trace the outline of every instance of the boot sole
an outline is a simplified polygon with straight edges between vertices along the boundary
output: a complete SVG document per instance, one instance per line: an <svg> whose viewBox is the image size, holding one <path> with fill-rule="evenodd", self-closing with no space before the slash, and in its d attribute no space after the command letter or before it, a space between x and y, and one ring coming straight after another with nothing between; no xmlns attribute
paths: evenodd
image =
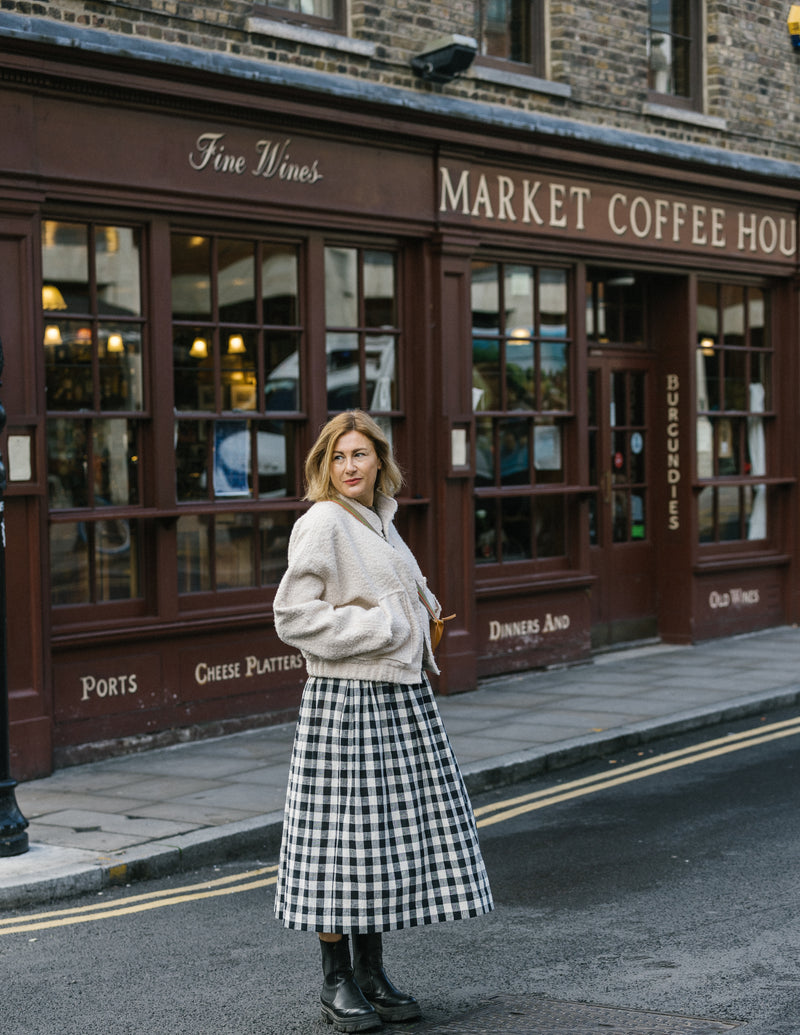
<svg viewBox="0 0 800 1035"><path fill-rule="evenodd" d="M321 1017L324 1022L333 1026L335 1031L345 1033L354 1033L373 1030L383 1027L381 1017L376 1013L372 1016L367 1016L360 1018L339 1018L332 1011L330 1012L323 1006L321 1010Z"/></svg>
<svg viewBox="0 0 800 1035"><path fill-rule="evenodd" d="M383 1007L371 1001L371 1004L382 1020L389 1022L394 1022L411 1021L419 1019L422 1014L421 1008L418 1003L411 1003L406 1005L395 1007Z"/></svg>

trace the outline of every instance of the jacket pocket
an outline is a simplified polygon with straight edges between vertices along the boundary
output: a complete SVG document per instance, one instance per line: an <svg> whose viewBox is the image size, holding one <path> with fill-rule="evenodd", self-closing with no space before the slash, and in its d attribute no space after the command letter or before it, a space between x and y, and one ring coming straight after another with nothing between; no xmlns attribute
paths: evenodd
<svg viewBox="0 0 800 1035"><path fill-rule="evenodd" d="M417 627L416 602L414 602L414 612L410 608L407 594L401 591L396 591L381 598L378 603L389 620L391 632L391 642L385 650L376 653L376 655L396 660L407 665L413 660L417 639L415 632Z"/></svg>

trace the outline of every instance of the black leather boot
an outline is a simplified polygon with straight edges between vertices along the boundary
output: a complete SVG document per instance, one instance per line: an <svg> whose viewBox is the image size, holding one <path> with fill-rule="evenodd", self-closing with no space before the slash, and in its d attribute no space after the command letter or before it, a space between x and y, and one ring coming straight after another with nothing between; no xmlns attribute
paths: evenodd
<svg viewBox="0 0 800 1035"><path fill-rule="evenodd" d="M350 950L347 935L337 941L331 942L320 939L324 980L321 993L322 1017L325 1022L333 1025L335 1031L349 1033L368 1031L382 1026L381 1019L376 1011L365 998L355 980L350 957Z"/></svg>
<svg viewBox="0 0 800 1035"><path fill-rule="evenodd" d="M353 959L355 979L365 998L370 1002L382 1019L393 1022L415 1020L421 1016L421 1009L418 1002L413 996L399 991L392 983L383 969L382 948L382 937L380 933L371 934L353 934Z"/></svg>

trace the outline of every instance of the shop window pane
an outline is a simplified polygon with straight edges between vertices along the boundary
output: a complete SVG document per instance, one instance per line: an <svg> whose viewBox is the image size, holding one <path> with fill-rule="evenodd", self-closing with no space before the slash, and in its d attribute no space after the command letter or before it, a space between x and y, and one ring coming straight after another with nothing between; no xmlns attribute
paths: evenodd
<svg viewBox="0 0 800 1035"><path fill-rule="evenodd" d="M645 438L643 432L636 431L629 434L629 454L630 476L632 482L637 483L645 482Z"/></svg>
<svg viewBox="0 0 800 1035"><path fill-rule="evenodd" d="M611 372L610 376L611 388L611 398L609 422L611 427L624 426L628 423L627 416L627 406L626 379L624 374Z"/></svg>
<svg viewBox="0 0 800 1035"><path fill-rule="evenodd" d="M736 540L742 538L740 486L718 486L717 491L719 541Z"/></svg>
<svg viewBox="0 0 800 1035"><path fill-rule="evenodd" d="M100 323L99 328L99 362L100 408L104 410L132 411L143 409L143 381L141 339L141 331L138 325L128 324Z"/></svg>
<svg viewBox="0 0 800 1035"><path fill-rule="evenodd" d="M546 558L563 556L566 551L566 541L565 502L562 496L542 496L537 499L535 504L536 524L535 534L536 542L536 556L540 558Z"/></svg>
<svg viewBox="0 0 800 1035"><path fill-rule="evenodd" d="M270 421L258 423L257 428L258 494L261 499L297 495L297 480L295 467L296 445L296 425L290 422Z"/></svg>
<svg viewBox="0 0 800 1035"><path fill-rule="evenodd" d="M481 0L481 15L480 44L482 54L499 59L529 64L531 60L530 0Z"/></svg>
<svg viewBox="0 0 800 1035"><path fill-rule="evenodd" d="M698 516L699 538L700 543L713 542L715 537L714 526L714 501L715 491L713 487L708 486L701 489L698 498Z"/></svg>
<svg viewBox="0 0 800 1035"><path fill-rule="evenodd" d="M288 566L288 543L295 516L288 512L277 512L260 516L259 527L261 554L261 585L278 584Z"/></svg>
<svg viewBox="0 0 800 1035"><path fill-rule="evenodd" d="M477 499L475 505L476 563L490 563L498 560L497 549L497 532L496 528L497 502L492 499Z"/></svg>
<svg viewBox="0 0 800 1035"><path fill-rule="evenodd" d="M43 305L46 314L60 312L85 314L90 312L89 254L89 228L86 224L45 220L42 225Z"/></svg>
<svg viewBox="0 0 800 1035"><path fill-rule="evenodd" d="M747 525L747 540L758 540L767 538L767 488L765 484L745 487L745 518Z"/></svg>
<svg viewBox="0 0 800 1035"><path fill-rule="evenodd" d="M209 479L208 475L209 455L208 424L204 421L176 421L175 445L176 463L176 494L179 503L207 499L209 495Z"/></svg>
<svg viewBox="0 0 800 1035"><path fill-rule="evenodd" d="M265 410L270 411L296 411L299 406L300 357L299 344L299 335L288 332L266 332L264 348L266 377L265 394Z"/></svg>
<svg viewBox="0 0 800 1035"><path fill-rule="evenodd" d="M702 411L720 410L721 400L721 374L720 351L711 344L699 346L696 354L698 409ZM710 342L712 339L703 339Z"/></svg>
<svg viewBox="0 0 800 1035"><path fill-rule="evenodd" d="M95 228L95 260L98 302L98 314L141 316L140 265L140 233L138 228L107 226Z"/></svg>
<svg viewBox="0 0 800 1035"><path fill-rule="evenodd" d="M102 520L86 525L94 544L97 587L96 602L134 599L140 595L139 578L138 522L120 518Z"/></svg>
<svg viewBox="0 0 800 1035"><path fill-rule="evenodd" d="M47 424L48 493L50 508L63 509L88 506L88 425L82 421L66 419L48 419Z"/></svg>
<svg viewBox="0 0 800 1035"><path fill-rule="evenodd" d="M496 480L495 457L493 431L494 423L491 418L476 418L476 474L475 483L479 486L495 485Z"/></svg>
<svg viewBox="0 0 800 1035"><path fill-rule="evenodd" d="M532 267L509 265L504 268L504 300L505 326L511 338L525 339L533 335L535 327L534 292L534 271Z"/></svg>
<svg viewBox="0 0 800 1035"><path fill-rule="evenodd" d="M208 319L211 315L211 281L210 264L211 248L209 239L203 236L174 234L172 238L172 307L173 319L190 321Z"/></svg>
<svg viewBox="0 0 800 1035"><path fill-rule="evenodd" d="M501 549L503 562L509 562L530 559L532 555L531 530L532 530L531 501L529 497L517 499L505 500L501 503L502 523L502 538Z"/></svg>
<svg viewBox="0 0 800 1035"><path fill-rule="evenodd" d="M261 287L263 311L263 323L270 325L294 325L298 323L298 268L297 249L290 247L275 245L264 245L263 252L261 278Z"/></svg>
<svg viewBox="0 0 800 1035"><path fill-rule="evenodd" d="M182 410L216 412L213 347L213 333L209 327L183 328L178 327L173 330L173 368L175 409Z"/></svg>
<svg viewBox="0 0 800 1035"><path fill-rule="evenodd" d="M760 288L750 287L748 291L748 313L749 343L751 347L762 348L768 345L766 333L765 298L764 293Z"/></svg>
<svg viewBox="0 0 800 1035"><path fill-rule="evenodd" d="M393 327L397 324L395 298L395 261L393 253L376 251L365 251L363 256L364 272L364 304L365 316L364 323L366 327Z"/></svg>
<svg viewBox="0 0 800 1035"><path fill-rule="evenodd" d="M617 543L623 542L627 542L629 538L629 497L627 492L623 491L615 491L613 494L613 541Z"/></svg>
<svg viewBox="0 0 800 1035"><path fill-rule="evenodd" d="M222 389L222 409L227 410L255 410L258 405L257 380L257 334L253 331L243 331L224 327L220 332L221 352L220 362Z"/></svg>
<svg viewBox="0 0 800 1035"><path fill-rule="evenodd" d="M596 430L589 431L589 485L598 485L598 444L599 438Z"/></svg>
<svg viewBox="0 0 800 1035"><path fill-rule="evenodd" d="M248 514L218 514L214 520L216 589L230 589L255 586L255 543L253 517Z"/></svg>
<svg viewBox="0 0 800 1035"><path fill-rule="evenodd" d="M302 14L311 15L315 17L330 20L334 17L334 0L270 0L265 6Z"/></svg>
<svg viewBox="0 0 800 1035"><path fill-rule="evenodd" d="M94 505L135 505L139 502L138 479L139 450L137 440L137 426L135 422L118 419L93 421Z"/></svg>
<svg viewBox="0 0 800 1035"><path fill-rule="evenodd" d="M91 602L88 538L85 523L51 523L49 536L50 554L51 603L55 606L86 604Z"/></svg>
<svg viewBox="0 0 800 1035"><path fill-rule="evenodd" d="M714 429L711 419L701 415L697 420L696 431L697 457L697 473L699 478L711 478L714 473L713 461L714 455Z"/></svg>
<svg viewBox="0 0 800 1035"><path fill-rule="evenodd" d="M92 361L93 355L93 336L92 327L84 322L64 321L46 323L44 343L46 375L47 409L70 411L94 408L93 375Z"/></svg>
<svg viewBox="0 0 800 1035"><path fill-rule="evenodd" d="M395 360L395 340L391 335L376 337L367 336L365 340L365 361L367 408L373 412L395 410L398 406Z"/></svg>
<svg viewBox="0 0 800 1035"><path fill-rule="evenodd" d="M541 366L541 409L545 411L562 411L569 409L569 395L568 372L567 347L565 343L544 341L540 346Z"/></svg>
<svg viewBox="0 0 800 1035"><path fill-rule="evenodd" d="M633 540L644 540L646 537L646 517L645 494L643 490L639 490L631 493L630 500L631 513L630 538Z"/></svg>
<svg viewBox="0 0 800 1035"><path fill-rule="evenodd" d="M353 248L325 247L325 298L326 326L331 327L355 327L359 325L358 314L358 252Z"/></svg>
<svg viewBox="0 0 800 1035"><path fill-rule="evenodd" d="M473 331L486 330L499 333L501 327L500 310L499 269L496 263L475 262L472 266L471 295L471 302Z"/></svg>
<svg viewBox="0 0 800 1035"><path fill-rule="evenodd" d="M750 359L751 365L751 392L753 385L758 384L762 385L764 393L763 400L763 409L768 410L772 408L771 395L771 354L760 352L755 353L751 353Z"/></svg>
<svg viewBox="0 0 800 1035"><path fill-rule="evenodd" d="M500 344L498 340L486 338L473 338L473 406L476 411L502 409L500 390Z"/></svg>
<svg viewBox="0 0 800 1035"><path fill-rule="evenodd" d="M501 469L501 484L505 486L510 485L531 484L530 461L530 423L526 420L508 420L499 422L500 461Z"/></svg>
<svg viewBox="0 0 800 1035"><path fill-rule="evenodd" d="M718 298L718 284L702 281L697 284L697 321L698 339L709 338L712 345L718 342L719 337Z"/></svg>
<svg viewBox="0 0 800 1035"><path fill-rule="evenodd" d="M724 410L748 410L747 387L747 352L725 349L725 386L724 393L725 401Z"/></svg>
<svg viewBox="0 0 800 1035"><path fill-rule="evenodd" d="M333 412L361 406L358 334L354 333L341 333L333 332L326 335L327 365L327 389L328 409Z"/></svg>
<svg viewBox="0 0 800 1035"><path fill-rule="evenodd" d="M211 521L210 517L198 515L186 515L178 518L177 527L178 591L182 593L206 592L211 590L211 574L209 540Z"/></svg>
<svg viewBox="0 0 800 1035"><path fill-rule="evenodd" d="M534 410L536 406L534 345L532 341L521 338L510 338L506 344L506 410Z"/></svg>
<svg viewBox="0 0 800 1035"><path fill-rule="evenodd" d="M217 282L219 318L225 322L240 323L256 323L255 268L255 246L253 242L221 239L217 245Z"/></svg>
<svg viewBox="0 0 800 1035"><path fill-rule="evenodd" d="M567 336L568 308L567 275L565 270L542 269L540 273L539 298L539 315L540 333L546 337Z"/></svg>
<svg viewBox="0 0 800 1035"><path fill-rule="evenodd" d="M562 443L562 428L558 425L537 424L534 429L534 459L536 474L536 481L544 483L559 482L564 480L563 452ZM594 433L590 433L590 443L592 442Z"/></svg>
<svg viewBox="0 0 800 1035"><path fill-rule="evenodd" d="M628 434L624 431L617 430L612 433L612 452L610 463L613 483L616 485L629 483L630 479L628 468Z"/></svg>
<svg viewBox="0 0 800 1035"><path fill-rule="evenodd" d="M214 422L214 464L213 485L215 498L226 497L246 497L251 495L252 486L251 469L251 422L218 420Z"/></svg>
<svg viewBox="0 0 800 1035"><path fill-rule="evenodd" d="M646 383L644 374L632 372L628 374L630 394L630 424L636 426L644 426L645 422L645 385Z"/></svg>
<svg viewBox="0 0 800 1035"><path fill-rule="evenodd" d="M722 331L725 346L740 346L745 344L745 332L744 319L745 311L744 298L745 288L735 285L721 285Z"/></svg>
<svg viewBox="0 0 800 1035"><path fill-rule="evenodd" d="M742 420L722 418L716 422L715 427L717 435L717 456L718 466L717 473L721 476L733 476L742 474L742 455L741 451L742 443Z"/></svg>

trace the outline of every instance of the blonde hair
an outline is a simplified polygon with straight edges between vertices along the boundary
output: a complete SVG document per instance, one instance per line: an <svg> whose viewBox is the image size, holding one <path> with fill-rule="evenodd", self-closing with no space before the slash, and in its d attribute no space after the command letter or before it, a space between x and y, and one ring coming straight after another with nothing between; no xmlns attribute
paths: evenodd
<svg viewBox="0 0 800 1035"><path fill-rule="evenodd" d="M336 495L331 478L331 466L336 444L341 436L352 431L359 432L371 440L380 464L375 485L375 490L393 498L401 487L403 480L402 473L393 457L392 446L382 429L372 417L360 410L350 410L339 414L329 420L321 430L305 461L306 499L314 502L333 499Z"/></svg>

